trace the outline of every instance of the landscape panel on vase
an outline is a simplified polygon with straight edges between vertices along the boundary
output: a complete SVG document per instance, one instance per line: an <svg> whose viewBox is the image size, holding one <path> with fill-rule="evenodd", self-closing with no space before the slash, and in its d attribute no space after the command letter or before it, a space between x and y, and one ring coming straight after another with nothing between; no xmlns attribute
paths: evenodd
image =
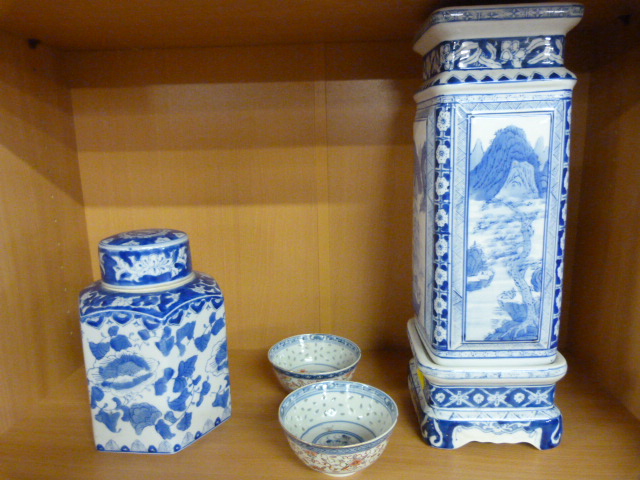
<svg viewBox="0 0 640 480"><path fill-rule="evenodd" d="M465 277L464 342L534 342L539 340L543 283L543 265L545 230L550 172L550 146L552 115L548 112L481 114L469 116L468 180Z"/></svg>

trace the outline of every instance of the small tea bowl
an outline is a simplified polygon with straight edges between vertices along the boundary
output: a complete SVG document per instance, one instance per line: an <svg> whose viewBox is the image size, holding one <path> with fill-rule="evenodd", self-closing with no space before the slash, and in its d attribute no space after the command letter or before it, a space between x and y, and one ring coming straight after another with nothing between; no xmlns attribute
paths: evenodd
<svg viewBox="0 0 640 480"><path fill-rule="evenodd" d="M347 476L366 468L375 462L383 452L397 422L398 414L397 406L391 397L379 389L362 383L347 381L325 381L304 386L292 392L284 399L279 408L279 420L291 447L298 457L311 469L333 476Z"/></svg>
<svg viewBox="0 0 640 480"><path fill-rule="evenodd" d="M328 380L350 380L361 358L361 350L355 343L345 338L328 334L303 334L287 338L272 346L268 353L268 358L281 385L289 392L308 384Z"/></svg>

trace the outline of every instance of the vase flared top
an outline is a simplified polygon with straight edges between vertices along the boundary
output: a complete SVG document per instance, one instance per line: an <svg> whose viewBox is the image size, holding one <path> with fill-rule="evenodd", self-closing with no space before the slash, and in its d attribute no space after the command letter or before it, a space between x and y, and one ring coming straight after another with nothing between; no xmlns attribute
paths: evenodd
<svg viewBox="0 0 640 480"><path fill-rule="evenodd" d="M584 13L584 7L578 3L533 3L525 4L495 5L445 8L437 10L431 14L416 37L413 50L423 56L443 40L456 40L480 38L502 38L520 36L564 35L578 24Z"/></svg>
<svg viewBox="0 0 640 480"><path fill-rule="evenodd" d="M577 3L538 3L524 4L446 8L435 11L428 19L419 33L413 49L423 57L425 86L459 83L471 83L557 79L574 79L573 75L564 68L565 36L580 20L585 8Z"/></svg>

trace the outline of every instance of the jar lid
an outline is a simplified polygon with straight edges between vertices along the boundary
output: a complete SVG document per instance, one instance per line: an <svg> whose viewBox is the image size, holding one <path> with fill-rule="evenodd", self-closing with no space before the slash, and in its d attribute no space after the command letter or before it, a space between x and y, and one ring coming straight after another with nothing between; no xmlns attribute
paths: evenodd
<svg viewBox="0 0 640 480"><path fill-rule="evenodd" d="M147 229L124 232L104 239L99 243L99 257L103 283L107 287L113 287L119 289L137 289L155 287L182 281L192 276L192 266L188 235L184 232L170 229Z"/></svg>

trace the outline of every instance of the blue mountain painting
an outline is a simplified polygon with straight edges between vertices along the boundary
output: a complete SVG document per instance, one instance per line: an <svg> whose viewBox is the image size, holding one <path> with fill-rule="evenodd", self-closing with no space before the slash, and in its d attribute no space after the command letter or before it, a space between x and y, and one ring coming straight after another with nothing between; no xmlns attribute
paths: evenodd
<svg viewBox="0 0 640 480"><path fill-rule="evenodd" d="M524 198L542 198L546 195L548 179L548 161L542 169L538 155L528 141L523 129L512 125L499 130L490 146L485 153L479 164L471 171L469 180L471 197L476 200L489 201L494 199L502 192L506 192L505 196Z"/></svg>
<svg viewBox="0 0 640 480"><path fill-rule="evenodd" d="M537 338L540 310L542 248L538 240L542 232L539 221L545 214L550 162L541 158L529 142L523 129L513 124L497 131L491 144L469 175L470 207L470 224L467 240L468 248L466 257L467 323L474 322L473 332L486 341L532 341Z"/></svg>

